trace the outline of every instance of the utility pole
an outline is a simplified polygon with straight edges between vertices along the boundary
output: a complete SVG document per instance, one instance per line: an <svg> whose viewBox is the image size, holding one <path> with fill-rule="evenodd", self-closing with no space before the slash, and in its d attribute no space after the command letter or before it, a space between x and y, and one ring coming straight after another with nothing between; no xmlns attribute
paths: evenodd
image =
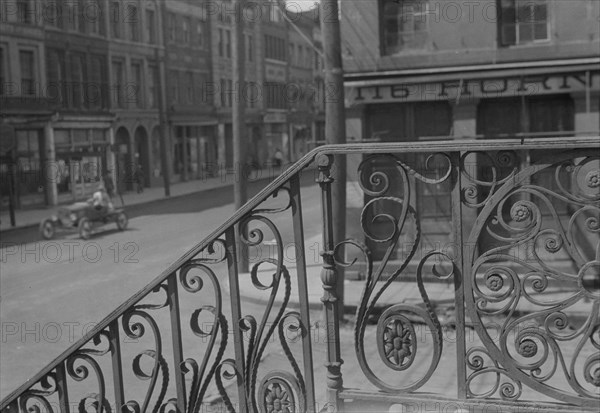
<svg viewBox="0 0 600 413"><path fill-rule="evenodd" d="M341 41L338 0L321 0L320 19L325 59L325 104L325 132L327 144L341 144L346 143L345 116L343 74L341 51ZM346 220L346 159L344 155L335 155L332 171L332 176L335 180L332 184L333 239L335 245L345 240ZM339 315L343 318L344 292L344 270L343 266L337 266L337 294ZM339 248L339 257L344 259L344 248Z"/></svg>
<svg viewBox="0 0 600 413"><path fill-rule="evenodd" d="M239 173L234 173L234 199L235 211L240 208L247 202L247 184L246 180L247 176L247 141L245 121L245 103L244 99L245 83L245 51L244 20L244 12L245 0L235 0L234 4L235 18L233 19L232 30L233 39L232 68L234 90L233 94L232 117L233 141L233 154L234 170L241 172ZM248 271L248 251L245 243L241 242L240 238L238 233L237 239L240 269L243 271Z"/></svg>
<svg viewBox="0 0 600 413"><path fill-rule="evenodd" d="M161 155L161 167L163 179L165 197L170 197L170 186L169 149L169 144L167 140L166 92L164 89L163 79L166 80L165 58L161 58L158 46L155 49L155 57L157 70L155 82L156 85L159 114L159 143ZM167 15L166 10L166 4L163 3L162 7L163 37L163 45L166 54L167 36L167 27L165 20Z"/></svg>

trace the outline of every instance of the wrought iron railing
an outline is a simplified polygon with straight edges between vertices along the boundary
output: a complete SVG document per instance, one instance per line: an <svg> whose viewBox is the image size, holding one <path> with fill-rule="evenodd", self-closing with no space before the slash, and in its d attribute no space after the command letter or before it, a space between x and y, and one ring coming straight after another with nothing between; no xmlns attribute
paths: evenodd
<svg viewBox="0 0 600 413"><path fill-rule="evenodd" d="M200 412L213 405L228 411L255 412L335 410L386 411L393 405L411 406L411 411L473 409L491 405L501 408L596 409L600 401L600 163L598 138L528 139L524 140L379 143L319 147L301 159L142 290L110 314L87 335L1 402L2 413L79 412ZM324 340L315 341L311 322L300 173L315 164L322 202L322 253L321 272ZM334 156L352 157L348 177L363 204L348 207L347 221L357 238L333 242L332 216L345 211L332 211L331 186L335 177ZM354 319L340 325L336 288L338 267L361 267L364 277ZM268 296L261 319L245 313L239 287L244 276ZM256 259L249 274L239 273L239 251L269 243L271 253ZM286 362L267 372L262 367L266 347L278 346ZM441 190L432 223L420 217L437 190ZM284 259L285 242L295 243L294 266ZM432 247L422 243L433 234L449 242ZM293 233L283 233L275 218L284 216ZM299 307L293 310L289 301L293 291L298 297ZM325 360L316 360L315 348L321 345ZM448 279L452 288L439 287L438 279ZM266 282L261 268L272 268ZM435 231L443 220L449 230Z"/></svg>

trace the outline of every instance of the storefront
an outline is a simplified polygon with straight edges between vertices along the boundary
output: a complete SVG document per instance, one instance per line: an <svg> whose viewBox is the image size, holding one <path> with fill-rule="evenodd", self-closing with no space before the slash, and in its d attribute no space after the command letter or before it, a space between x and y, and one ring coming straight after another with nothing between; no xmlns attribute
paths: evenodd
<svg viewBox="0 0 600 413"><path fill-rule="evenodd" d="M112 154L110 142L110 128L101 126L86 128L68 128L63 125L56 125L53 131L54 136L55 156L53 172L54 176L52 180L57 188L59 202L69 200L79 200L87 198L92 193L107 171L112 169L110 159Z"/></svg>
<svg viewBox="0 0 600 413"><path fill-rule="evenodd" d="M538 64L526 63L440 69L436 74L435 69L398 71L397 76L372 74L346 76L346 95L350 104L347 119L347 128L356 140L375 141L410 141L421 140L513 138L518 142L521 137L598 135L600 126L599 106L600 96L600 71L595 64L582 61L560 61L550 65L542 62ZM438 240L448 239L450 232L450 189L448 184L422 185L416 182L414 206L422 219L421 228L424 238L434 249ZM442 173L443 165L429 164L427 169L424 156L405 156L401 160L434 178ZM477 158L475 168L479 177L485 179L491 168L485 168L485 160ZM535 162L542 154L538 151L532 151L526 155L525 163ZM384 252L380 244L370 245L376 259ZM554 179L541 174L537 179L545 179L547 186ZM392 171L391 165L373 165ZM393 189L398 194L402 189L398 187ZM383 214L392 211L376 211Z"/></svg>

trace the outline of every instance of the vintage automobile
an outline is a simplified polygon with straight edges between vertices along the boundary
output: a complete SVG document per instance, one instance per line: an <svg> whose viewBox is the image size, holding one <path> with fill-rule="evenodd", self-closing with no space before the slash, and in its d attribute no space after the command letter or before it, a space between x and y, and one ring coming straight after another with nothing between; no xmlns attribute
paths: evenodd
<svg viewBox="0 0 600 413"><path fill-rule="evenodd" d="M115 208L111 210L105 207L100 208L94 207L90 202L78 202L71 205L59 208L56 214L43 220L40 224L40 235L45 239L52 239L58 229L69 230L78 230L79 234L82 239L89 239L92 234L93 229L111 222L115 222L119 230L125 230L128 223L128 216L122 208Z"/></svg>

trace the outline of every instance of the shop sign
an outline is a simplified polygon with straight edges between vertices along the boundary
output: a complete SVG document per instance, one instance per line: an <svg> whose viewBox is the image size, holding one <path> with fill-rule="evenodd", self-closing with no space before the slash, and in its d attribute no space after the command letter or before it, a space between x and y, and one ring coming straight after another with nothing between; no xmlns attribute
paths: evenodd
<svg viewBox="0 0 600 413"><path fill-rule="evenodd" d="M381 84L356 87L348 87L347 94L353 104L393 102L405 102L443 100L462 100L522 96L530 96L587 91L591 89L599 90L600 80L600 71L552 75L538 75L513 78L477 79L451 80L432 83L409 84L405 83Z"/></svg>
<svg viewBox="0 0 600 413"><path fill-rule="evenodd" d="M287 119L286 117L286 113L274 112L276 113L268 113L264 115L264 123L286 123Z"/></svg>

